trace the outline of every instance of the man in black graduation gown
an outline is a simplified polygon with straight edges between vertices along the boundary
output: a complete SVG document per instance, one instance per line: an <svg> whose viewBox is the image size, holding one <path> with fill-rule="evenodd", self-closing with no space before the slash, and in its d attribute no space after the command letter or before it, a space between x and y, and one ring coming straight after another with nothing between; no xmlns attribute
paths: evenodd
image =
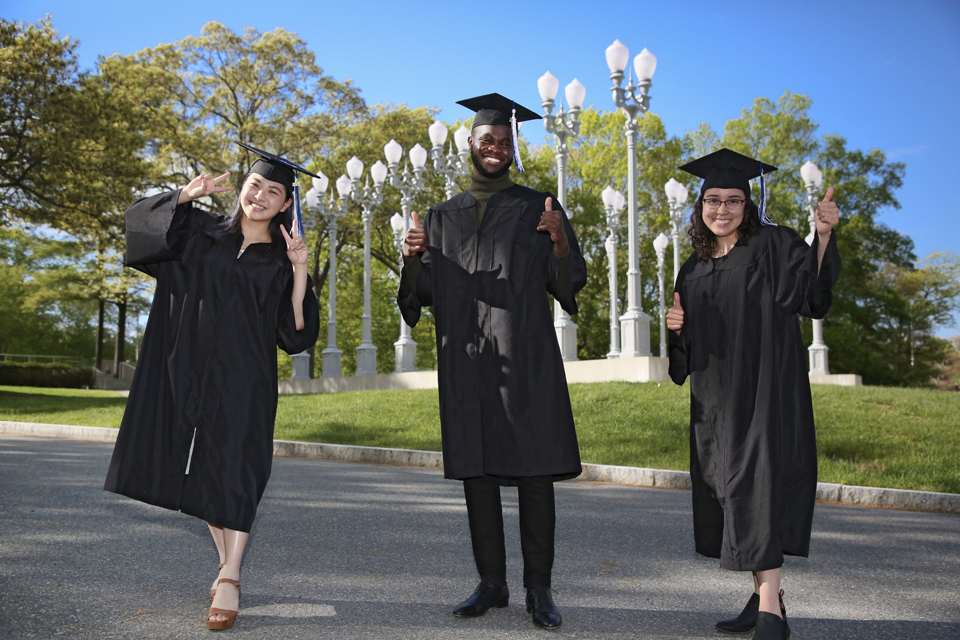
<svg viewBox="0 0 960 640"><path fill-rule="evenodd" d="M577 312L575 295L586 283L586 269L572 228L554 197L513 183L508 172L518 145L510 122L538 119L538 115L495 93L459 102L477 113L469 141L474 168L469 189L428 211L421 229L416 212L403 249L404 265L397 301L406 324L415 327L424 306L432 307L436 325L441 421L445 477L463 480L474 555L481 581L474 593L453 611L457 617L479 617L492 607L507 607L506 560L499 486L517 486L527 609L537 626L554 630L562 621L550 593L555 521L553 482L574 477L582 471L564 370L547 293L552 295L570 315Z"/></svg>

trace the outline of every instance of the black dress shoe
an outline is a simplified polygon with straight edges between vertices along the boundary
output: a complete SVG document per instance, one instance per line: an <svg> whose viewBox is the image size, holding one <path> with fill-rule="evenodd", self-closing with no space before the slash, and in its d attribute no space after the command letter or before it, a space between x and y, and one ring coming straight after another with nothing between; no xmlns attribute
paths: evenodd
<svg viewBox="0 0 960 640"><path fill-rule="evenodd" d="M552 598L551 589L547 587L535 587L527 590L526 603L526 609L528 613L532 613L532 619L534 624L539 627L550 630L558 629L562 623L562 618Z"/></svg>
<svg viewBox="0 0 960 640"><path fill-rule="evenodd" d="M783 629L783 622L779 616L771 613L760 611L757 615L756 630L754 636L754 640L781 640Z"/></svg>
<svg viewBox="0 0 960 640"><path fill-rule="evenodd" d="M472 595L462 602L454 609L453 614L458 617L478 617L483 615L491 608L500 608L508 606L509 596L509 591L506 584L498 585L484 578L478 585Z"/></svg>
<svg viewBox="0 0 960 640"><path fill-rule="evenodd" d="M728 633L737 634L747 633L754 629L756 625L760 599L759 594L753 593L741 613L735 618L721 621L716 623L716 628L720 631Z"/></svg>
<svg viewBox="0 0 960 640"><path fill-rule="evenodd" d="M755 628L757 621L757 617L759 610L759 594L753 593L741 613L735 618L716 623L716 628L720 631L733 634L740 634L747 633ZM783 601L783 590L780 590L779 597L782 618L781 635L780 640L788 640L791 633L787 620L785 608Z"/></svg>

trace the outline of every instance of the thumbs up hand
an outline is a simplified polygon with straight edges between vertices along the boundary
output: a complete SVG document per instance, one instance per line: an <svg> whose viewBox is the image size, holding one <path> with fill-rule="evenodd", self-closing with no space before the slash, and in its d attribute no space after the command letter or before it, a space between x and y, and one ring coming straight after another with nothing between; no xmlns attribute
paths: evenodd
<svg viewBox="0 0 960 640"><path fill-rule="evenodd" d="M684 312L681 303L679 293L675 292L674 295L674 307L667 310L666 317L666 325L668 329L673 331L679 336L684 323Z"/></svg>
<svg viewBox="0 0 960 640"><path fill-rule="evenodd" d="M429 246L429 239L426 230L421 227L419 217L416 212L411 212L413 226L408 231L402 249L402 253L405 264L408 264L414 260L418 254L427 250Z"/></svg>
<svg viewBox="0 0 960 640"><path fill-rule="evenodd" d="M832 202L832 198L834 194L834 187L828 188L823 200L818 205L815 220L817 232L821 237L822 242L829 240L830 233L833 228L839 221L839 209L836 203Z"/></svg>
<svg viewBox="0 0 960 640"><path fill-rule="evenodd" d="M569 247L563 223L564 212L553 210L553 198L547 197L545 201L545 210L542 215L537 231L548 231L554 244L554 251L556 255L561 257L567 254Z"/></svg>

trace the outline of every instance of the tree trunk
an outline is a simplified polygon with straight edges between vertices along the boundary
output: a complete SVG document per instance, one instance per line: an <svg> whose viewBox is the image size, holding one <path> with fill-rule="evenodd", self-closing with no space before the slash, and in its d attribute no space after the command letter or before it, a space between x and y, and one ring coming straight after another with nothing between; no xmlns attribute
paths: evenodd
<svg viewBox="0 0 960 640"><path fill-rule="evenodd" d="M114 370L113 374L115 378L120 378L120 371L119 367L120 363L125 361L124 353L125 347L125 334L126 314L127 302L117 302L118 310L118 320L114 358Z"/></svg>
<svg viewBox="0 0 960 640"><path fill-rule="evenodd" d="M98 301L99 310L98 311L98 322L97 335L95 347L95 368L102 371L103 357L104 320L105 312L105 300L101 297Z"/></svg>

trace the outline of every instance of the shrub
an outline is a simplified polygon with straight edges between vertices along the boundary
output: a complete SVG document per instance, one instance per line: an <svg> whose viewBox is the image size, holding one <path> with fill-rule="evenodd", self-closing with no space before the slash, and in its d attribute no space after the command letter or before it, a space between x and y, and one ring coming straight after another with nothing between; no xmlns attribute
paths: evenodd
<svg viewBox="0 0 960 640"><path fill-rule="evenodd" d="M96 376L95 369L88 367L80 367L65 363L16 362L0 361L0 385L72 388L95 387Z"/></svg>

